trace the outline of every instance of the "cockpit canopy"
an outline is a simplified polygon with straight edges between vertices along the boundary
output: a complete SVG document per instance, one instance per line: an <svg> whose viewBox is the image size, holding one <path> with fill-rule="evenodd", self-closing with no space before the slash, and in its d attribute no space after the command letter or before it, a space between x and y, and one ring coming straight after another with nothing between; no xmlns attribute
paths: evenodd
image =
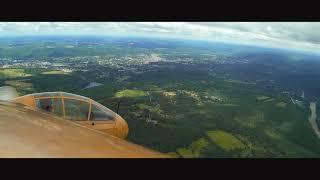
<svg viewBox="0 0 320 180"><path fill-rule="evenodd" d="M69 93L61 92L47 92L41 93L32 94L24 96L14 99L14 101L25 105L29 107L34 110L39 110L48 112L64 118L69 120L78 121L114 121L116 117L116 113L112 111L104 106L86 97Z"/></svg>

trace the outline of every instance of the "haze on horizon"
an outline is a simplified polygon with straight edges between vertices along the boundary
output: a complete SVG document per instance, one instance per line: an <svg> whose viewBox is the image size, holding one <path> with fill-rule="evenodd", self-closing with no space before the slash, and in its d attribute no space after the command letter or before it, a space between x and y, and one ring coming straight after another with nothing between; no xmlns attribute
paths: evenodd
<svg viewBox="0 0 320 180"><path fill-rule="evenodd" d="M320 49L320 34L318 31L320 28L320 22L0 22L0 37L34 35L97 35L120 36L136 36L153 37L176 38L181 38L195 40L218 41L223 42L278 48L306 51L318 53Z"/></svg>

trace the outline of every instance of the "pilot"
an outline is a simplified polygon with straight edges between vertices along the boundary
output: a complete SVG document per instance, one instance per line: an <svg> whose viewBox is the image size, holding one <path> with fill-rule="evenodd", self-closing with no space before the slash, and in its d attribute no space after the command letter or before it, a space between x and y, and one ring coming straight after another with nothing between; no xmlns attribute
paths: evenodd
<svg viewBox="0 0 320 180"><path fill-rule="evenodd" d="M46 111L51 112L51 106L49 105L48 104L45 108Z"/></svg>
<svg viewBox="0 0 320 180"><path fill-rule="evenodd" d="M94 114L91 110L91 112L89 120L93 120L94 118Z"/></svg>

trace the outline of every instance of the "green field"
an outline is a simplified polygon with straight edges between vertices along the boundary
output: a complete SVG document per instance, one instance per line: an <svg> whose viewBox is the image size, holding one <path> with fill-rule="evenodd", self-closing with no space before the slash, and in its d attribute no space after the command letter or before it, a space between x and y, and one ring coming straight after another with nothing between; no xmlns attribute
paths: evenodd
<svg viewBox="0 0 320 180"><path fill-rule="evenodd" d="M256 97L258 101L263 101L269 99L271 97L265 96L258 96Z"/></svg>
<svg viewBox="0 0 320 180"><path fill-rule="evenodd" d="M40 74L70 74L70 73L56 70L52 70L54 71L47 71Z"/></svg>
<svg viewBox="0 0 320 180"><path fill-rule="evenodd" d="M205 138L201 138L191 143L188 147L184 148L178 148L176 151L178 152L174 154L177 154L181 156L179 157L188 158L198 158L202 156L202 152L206 149L209 144L208 140Z"/></svg>
<svg viewBox="0 0 320 180"><path fill-rule="evenodd" d="M119 98L126 97L132 98L135 97L145 96L147 95L144 91L138 90L130 90L126 89L128 90L124 90L117 92L116 91L115 97Z"/></svg>
<svg viewBox="0 0 320 180"><path fill-rule="evenodd" d="M27 73L26 73L24 69L0 69L0 78L5 79L15 78L24 77L28 77L32 75Z"/></svg>
<svg viewBox="0 0 320 180"><path fill-rule="evenodd" d="M220 130L214 130L216 131L211 131L207 132L208 137L209 135L210 140L216 144L221 148L226 151L229 151L237 149L244 149L245 147L245 146L241 141L231 134Z"/></svg>
<svg viewBox="0 0 320 180"><path fill-rule="evenodd" d="M285 108L287 105L287 103L281 102L280 102L276 104L276 107Z"/></svg>

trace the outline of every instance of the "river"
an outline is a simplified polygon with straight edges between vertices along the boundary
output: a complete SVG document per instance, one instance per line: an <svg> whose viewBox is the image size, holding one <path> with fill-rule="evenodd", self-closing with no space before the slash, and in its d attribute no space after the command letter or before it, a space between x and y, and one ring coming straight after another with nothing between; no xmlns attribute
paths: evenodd
<svg viewBox="0 0 320 180"><path fill-rule="evenodd" d="M319 138L320 138L320 131L318 126L316 122L317 117L316 110L316 102L310 102L310 106L311 114L309 117L309 121L314 131Z"/></svg>
<svg viewBox="0 0 320 180"><path fill-rule="evenodd" d="M14 87L6 86L2 86L4 87L0 87L0 100L7 101L8 101L14 98L18 97L18 94L15 88Z"/></svg>

